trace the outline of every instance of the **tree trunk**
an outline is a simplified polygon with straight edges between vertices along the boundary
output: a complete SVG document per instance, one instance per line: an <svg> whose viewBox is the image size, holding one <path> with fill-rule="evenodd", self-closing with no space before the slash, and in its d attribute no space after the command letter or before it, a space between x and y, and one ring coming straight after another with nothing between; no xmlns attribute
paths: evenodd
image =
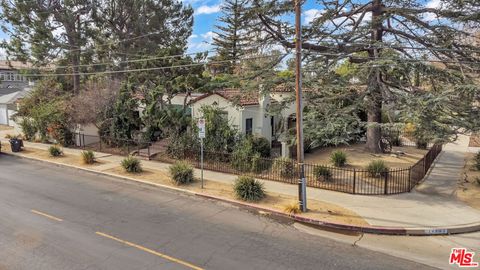
<svg viewBox="0 0 480 270"><path fill-rule="evenodd" d="M79 66L80 62L79 57L80 59L79 53L75 52L72 56L72 60L73 68L72 67L73 73L73 90L74 94L78 94L79 92L80 87L80 83Z"/></svg>
<svg viewBox="0 0 480 270"><path fill-rule="evenodd" d="M368 94L367 99L367 114L368 118L367 122L367 142L366 146L367 150L374 153L379 153L383 151L380 146L381 134L381 128L379 124L381 123L382 96L381 87L381 74L379 68L373 67L368 79L368 83L367 90ZM383 38L382 21L382 17L383 7L382 0L373 0L372 17L372 28L371 37L372 43L382 42ZM368 51L370 57L374 62L379 56L379 49L375 48Z"/></svg>

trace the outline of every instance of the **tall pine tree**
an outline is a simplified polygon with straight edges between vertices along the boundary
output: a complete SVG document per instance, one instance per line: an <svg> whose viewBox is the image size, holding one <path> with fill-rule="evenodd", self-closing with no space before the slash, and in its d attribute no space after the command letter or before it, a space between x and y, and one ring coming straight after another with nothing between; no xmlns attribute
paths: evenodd
<svg viewBox="0 0 480 270"><path fill-rule="evenodd" d="M230 61L228 62L219 64L214 68L222 73L226 73L230 74L234 73L235 69L238 64L240 58L248 52L247 46L248 42L248 32L247 23L245 15L247 0L226 0L222 5L222 16L218 19L219 23L216 27L218 31L213 32L217 35L213 37L213 44L217 50L217 55L213 58L218 61Z"/></svg>

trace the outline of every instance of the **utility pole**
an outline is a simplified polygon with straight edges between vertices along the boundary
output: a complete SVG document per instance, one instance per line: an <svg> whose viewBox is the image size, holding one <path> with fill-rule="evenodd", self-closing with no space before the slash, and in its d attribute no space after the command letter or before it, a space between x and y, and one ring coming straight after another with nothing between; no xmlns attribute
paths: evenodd
<svg viewBox="0 0 480 270"><path fill-rule="evenodd" d="M295 85L296 91L296 128L297 150L297 163L299 171L299 180L298 184L299 192L299 207L302 212L307 212L306 189L306 184L304 163L303 120L302 91L302 77L301 72L302 50L301 27L301 0L294 0L295 8L295 36L296 66L295 64L296 81Z"/></svg>

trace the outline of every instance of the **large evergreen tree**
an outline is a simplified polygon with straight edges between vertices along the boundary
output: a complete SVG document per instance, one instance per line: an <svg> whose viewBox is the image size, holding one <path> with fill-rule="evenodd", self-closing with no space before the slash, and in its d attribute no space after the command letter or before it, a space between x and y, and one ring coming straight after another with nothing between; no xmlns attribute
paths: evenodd
<svg viewBox="0 0 480 270"><path fill-rule="evenodd" d="M364 70L366 88L360 97L368 114L367 137L367 148L373 152L380 152L382 107L387 105L401 109L403 102L415 99L420 95L431 100L445 96L453 90L456 94L448 95L450 99L442 99L444 106L449 106L450 110L438 111L441 116L430 120L441 122L447 120L452 124L459 124L454 128L463 127L470 128L479 116L478 109L472 106L478 89L471 75L479 65L478 48L466 41L473 35L462 28L466 25L479 25L480 6L477 1L440 0L431 2L402 0L381 0L361 1L343 0L325 1L321 0L312 21L303 28L303 47L307 52L306 64L316 69L309 72L318 74L317 80L313 80L312 84L320 87L327 82L323 78L325 74L329 74L328 67L346 61L357 64ZM262 22L261 27L274 43L279 43L288 48L294 48L293 36L294 28L285 18L292 15L294 5L293 1L255 0L251 14ZM461 104L468 107L456 107L452 104ZM468 117L461 111L470 111ZM464 99L460 103L451 99Z"/></svg>
<svg viewBox="0 0 480 270"><path fill-rule="evenodd" d="M213 37L213 44L217 50L217 54L214 58L215 60L220 61L229 60L230 62L219 64L217 68L222 72L232 74L239 62L239 59L248 52L247 46L249 33L247 28L248 24L246 20L245 13L248 1L246 0L226 0L222 5L222 16L218 19L219 23L214 27L218 28L215 32L216 36Z"/></svg>
<svg viewBox="0 0 480 270"><path fill-rule="evenodd" d="M77 92L80 86L79 66L82 57L81 50L87 43L89 34L88 27L91 23L91 14L93 7L91 0L59 1L35 1L14 0L10 1L0 1L1 5L0 21L2 26L2 30L10 36L9 41L3 44L8 56L13 59L31 63L37 66L44 66L56 62L59 58L66 59L73 67L67 71L74 74L72 81L74 92Z"/></svg>

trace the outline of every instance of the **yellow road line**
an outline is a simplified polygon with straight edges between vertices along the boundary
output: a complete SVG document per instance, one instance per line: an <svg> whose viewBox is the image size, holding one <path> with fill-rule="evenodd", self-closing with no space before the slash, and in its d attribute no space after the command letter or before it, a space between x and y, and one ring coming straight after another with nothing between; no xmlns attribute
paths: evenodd
<svg viewBox="0 0 480 270"><path fill-rule="evenodd" d="M35 210L32 209L31 212L37 214L48 218L59 222L64 221L61 219L56 217L42 212Z"/></svg>
<svg viewBox="0 0 480 270"><path fill-rule="evenodd" d="M160 257L171 261L188 267L192 269L198 270L202 270L204 269L194 265L176 258L169 256L153 250L147 248L127 241L123 240L107 234L100 232L96 232L96 234L113 240L138 249L146 252Z"/></svg>

